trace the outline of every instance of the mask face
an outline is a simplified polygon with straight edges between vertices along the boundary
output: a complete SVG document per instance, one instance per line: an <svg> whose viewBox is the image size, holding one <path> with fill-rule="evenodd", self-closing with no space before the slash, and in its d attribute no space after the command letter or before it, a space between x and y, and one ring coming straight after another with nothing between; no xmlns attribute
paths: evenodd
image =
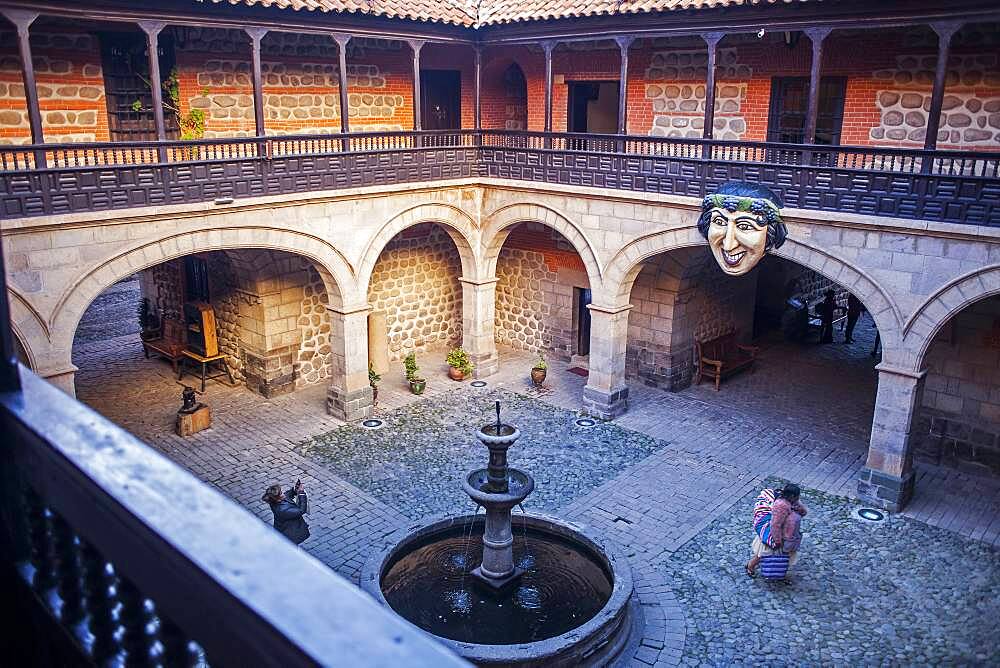
<svg viewBox="0 0 1000 668"><path fill-rule="evenodd" d="M764 255L767 241L767 223L763 216L757 215L749 211L730 211L721 207L711 209L707 239L713 254L720 268L729 275L742 275L751 270Z"/></svg>

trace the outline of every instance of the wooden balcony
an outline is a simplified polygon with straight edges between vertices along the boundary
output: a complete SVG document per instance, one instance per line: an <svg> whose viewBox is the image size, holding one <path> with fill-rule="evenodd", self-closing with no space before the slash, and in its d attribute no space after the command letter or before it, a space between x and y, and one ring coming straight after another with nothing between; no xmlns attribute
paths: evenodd
<svg viewBox="0 0 1000 668"><path fill-rule="evenodd" d="M787 207L825 211L1000 227L1000 153L806 145L757 142L484 130L361 133L169 142L54 144L0 148L0 209L3 219L199 202L463 178L498 178L559 185L574 185L701 198L726 180L746 180L768 186L782 197Z"/></svg>

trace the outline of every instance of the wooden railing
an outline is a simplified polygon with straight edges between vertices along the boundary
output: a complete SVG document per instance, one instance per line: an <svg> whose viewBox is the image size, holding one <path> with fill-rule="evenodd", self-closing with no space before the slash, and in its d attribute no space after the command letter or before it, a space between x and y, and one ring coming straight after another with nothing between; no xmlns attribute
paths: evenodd
<svg viewBox="0 0 1000 668"><path fill-rule="evenodd" d="M701 197L726 179L741 179L762 183L783 197L787 206L984 225L1000 225L1000 152L930 151L876 147L828 146L632 136L492 130L455 130L422 132L384 132L323 135L298 135L171 142L56 144L0 148L0 216L13 217L67 213L351 187L487 176Z"/></svg>
<svg viewBox="0 0 1000 668"><path fill-rule="evenodd" d="M44 617L49 625L27 650L38 660L49 653L47 646L62 638L75 646L76 659L59 658L59 665L258 666L463 666L468 664L385 609L255 517L110 422L21 367L10 365L11 334L7 321L1 321L0 338L6 359L0 359L0 546L4 582L14 582L19 591L4 590L4 607L22 603L20 626L8 619L3 633L17 633L32 626L26 619ZM2 266L0 261L0 313L7 315ZM16 644L32 641L7 637Z"/></svg>

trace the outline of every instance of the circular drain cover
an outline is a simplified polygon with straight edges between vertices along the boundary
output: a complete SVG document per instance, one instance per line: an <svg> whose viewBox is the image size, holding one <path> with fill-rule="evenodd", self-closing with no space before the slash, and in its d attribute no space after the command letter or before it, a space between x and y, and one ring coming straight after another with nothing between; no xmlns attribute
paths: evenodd
<svg viewBox="0 0 1000 668"><path fill-rule="evenodd" d="M471 386L473 387L480 388L485 387L487 386L487 382L482 380L471 381Z"/></svg>
<svg viewBox="0 0 1000 668"><path fill-rule="evenodd" d="M593 427L597 424L595 419L588 418L580 418L575 421L576 426L584 428L589 428Z"/></svg>
<svg viewBox="0 0 1000 668"><path fill-rule="evenodd" d="M856 516L864 520L872 522L880 522L885 520L885 512L871 508L860 508L855 511Z"/></svg>
<svg viewBox="0 0 1000 668"><path fill-rule="evenodd" d="M370 430L378 429L384 426L384 421L376 418L366 419L367 420L362 421L361 426L367 429L372 429Z"/></svg>

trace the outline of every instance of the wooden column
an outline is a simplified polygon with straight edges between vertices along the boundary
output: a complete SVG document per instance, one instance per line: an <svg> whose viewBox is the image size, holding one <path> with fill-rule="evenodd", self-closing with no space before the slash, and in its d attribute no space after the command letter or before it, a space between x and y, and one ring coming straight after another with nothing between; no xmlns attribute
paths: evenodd
<svg viewBox="0 0 1000 668"><path fill-rule="evenodd" d="M931 28L937 33L939 39L937 64L930 105L928 113L927 130L924 147L925 150L936 150L947 72L947 66L951 41L954 35L963 25L959 22L940 22L931 24ZM925 171L929 171L932 161L926 159L923 165Z"/></svg>
<svg viewBox="0 0 1000 668"><path fill-rule="evenodd" d="M545 57L545 93L544 102L545 106L544 127L544 131L548 133L552 132L552 112L553 72L552 53L557 44L557 41L542 41L541 45L544 51ZM549 141L547 138L547 145Z"/></svg>
<svg viewBox="0 0 1000 668"><path fill-rule="evenodd" d="M820 78L822 55L822 47L824 39L829 35L832 29L828 28L813 28L802 31L811 40L812 48L810 79L807 109L804 127L803 144L814 144L817 124L818 110L818 101L820 86Z"/></svg>
<svg viewBox="0 0 1000 668"><path fill-rule="evenodd" d="M255 133L257 137L265 137L265 127L262 88L261 41L268 31L264 28L244 28L251 39L252 71L252 77L255 123Z"/></svg>
<svg viewBox="0 0 1000 668"><path fill-rule="evenodd" d="M158 141L162 142L166 140L166 134L162 95L162 85L159 58L158 35L166 24L160 21L139 21L138 26L145 32L147 39L148 62L155 128ZM161 146L157 150L159 160L164 163L167 159L166 148Z"/></svg>
<svg viewBox="0 0 1000 668"><path fill-rule="evenodd" d="M413 94L414 98L413 107L413 129L418 132L422 129L421 108L420 62L420 52L425 43L425 40L407 40L413 52Z"/></svg>
<svg viewBox="0 0 1000 668"><path fill-rule="evenodd" d="M718 44L725 35L720 32L702 33L702 38L706 41L708 49L704 120L703 139L712 139L714 126L716 74L717 48Z"/></svg>
<svg viewBox="0 0 1000 668"><path fill-rule="evenodd" d="M29 38L29 26L38 17L39 13L24 10L6 9L1 12L17 29L19 50L22 66L22 74L31 134L33 144L44 144L44 138ZM46 167L45 151L35 151L35 167L42 168Z"/></svg>
<svg viewBox="0 0 1000 668"><path fill-rule="evenodd" d="M618 134L622 135L627 134L627 90L629 55L629 49L635 39L631 37L616 37L615 40L619 47L621 55L620 60L620 68L618 112Z"/></svg>
<svg viewBox="0 0 1000 668"><path fill-rule="evenodd" d="M341 121L341 132L345 134L349 133L349 109L348 86L346 55L346 48L352 36L344 34L334 34L333 38L336 42L338 46L338 56L339 62L338 73L339 101ZM347 146L348 142L345 138L345 151Z"/></svg>
<svg viewBox="0 0 1000 668"><path fill-rule="evenodd" d="M482 51L481 47L477 46L474 49L474 128L477 132L482 129L481 109L481 62Z"/></svg>

